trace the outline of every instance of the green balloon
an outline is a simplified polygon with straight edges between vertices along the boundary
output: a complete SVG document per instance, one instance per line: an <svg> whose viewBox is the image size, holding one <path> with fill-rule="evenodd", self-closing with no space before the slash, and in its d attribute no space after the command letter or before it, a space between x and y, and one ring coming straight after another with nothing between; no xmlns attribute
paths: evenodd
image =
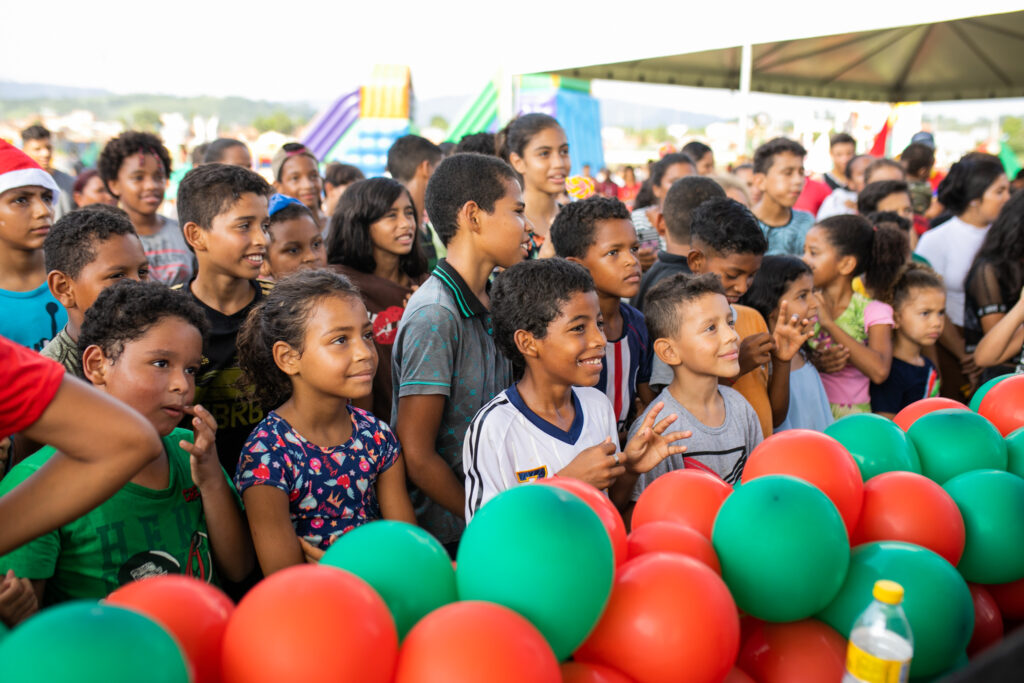
<svg viewBox="0 0 1024 683"><path fill-rule="evenodd" d="M6 683L133 683L143 681L150 683L187 683L191 680L190 669L174 638L155 622L137 612L116 606L86 601L75 601L44 610L17 627L0 644L0 679Z"/></svg>
<svg viewBox="0 0 1024 683"><path fill-rule="evenodd" d="M999 431L983 416L966 410L956 409L943 409L923 415L910 428L907 433L919 456L923 474L941 485L955 476L977 469L990 469L1007 470L1007 447Z"/></svg>
<svg viewBox="0 0 1024 683"><path fill-rule="evenodd" d="M876 475L892 471L910 471L920 474L920 464L915 450L905 432L896 425L893 421L872 413L862 413L847 416L835 422L826 429L825 433L840 442L850 453L859 467L863 481L867 481Z"/></svg>
<svg viewBox="0 0 1024 683"><path fill-rule="evenodd" d="M969 658L965 651L959 655L950 668L936 675L929 676L915 677L910 679L910 683L938 683L954 672L967 668L969 665Z"/></svg>
<svg viewBox="0 0 1024 683"><path fill-rule="evenodd" d="M1009 373L992 378L979 387L972 396L969 405L970 410L977 413L985 396L991 388L1000 382L1015 375L1013 373Z"/></svg>
<svg viewBox="0 0 1024 683"><path fill-rule="evenodd" d="M911 676L929 676L948 670L965 650L974 629L973 602L966 582L951 564L934 552L913 544L893 541L884 541L859 545L853 551L846 580L835 599L818 616L848 639L857 616L871 603L874 583L882 578L892 580L902 585L905 591L903 605L914 639L914 653L911 668Z"/></svg>
<svg viewBox="0 0 1024 683"><path fill-rule="evenodd" d="M829 604L843 583L849 560L849 545L845 525L834 504L818 489L802 480L790 476L772 475L748 481L725 500L716 518L712 534L712 542L721 564L723 577L740 609L760 619L775 622L795 621L811 616Z"/></svg>
<svg viewBox="0 0 1024 683"><path fill-rule="evenodd" d="M1005 438L1008 454L1008 461L1007 470L1012 473L1024 478L1024 426L1009 434Z"/></svg>
<svg viewBox="0 0 1024 683"><path fill-rule="evenodd" d="M321 564L346 570L365 580L380 594L392 613L400 639L424 616L435 609L457 600L455 572L448 554L440 543L427 531L407 523L397 521L379 520L362 525L340 537L323 556Z"/></svg>
<svg viewBox="0 0 1024 683"><path fill-rule="evenodd" d="M559 660L564 660L576 650L595 626L609 598L614 576L614 562L611 541L597 514L578 497L566 491L550 486L524 485L503 492L484 505L471 521L463 535L457 557L457 585L460 599L490 601L513 609L531 621L545 637Z"/></svg>
<svg viewBox="0 0 1024 683"><path fill-rule="evenodd" d="M946 482L943 487L957 505L964 520L966 535L964 551L957 568L967 581L984 584L1007 583L1024 578L1024 479L1007 472L996 470L976 470L958 476Z"/></svg>

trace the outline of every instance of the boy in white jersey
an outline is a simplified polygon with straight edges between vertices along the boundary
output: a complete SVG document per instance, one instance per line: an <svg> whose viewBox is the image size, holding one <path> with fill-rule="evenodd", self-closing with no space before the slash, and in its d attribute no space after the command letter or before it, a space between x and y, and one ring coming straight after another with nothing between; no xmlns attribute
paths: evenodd
<svg viewBox="0 0 1024 683"><path fill-rule="evenodd" d="M606 342L600 308L592 279L583 267L561 259L530 260L512 266L497 278L490 293L495 343L511 360L518 381L482 407L471 422L463 447L463 464L466 476L466 522L480 507L497 494L516 485L555 475L577 478L601 489L609 489L613 502L626 506L637 477L668 457L682 453L686 447L672 444L690 435L685 432L663 433L678 416L672 415L654 425L662 405L653 405L644 422L623 452L619 454L616 417L606 396L594 387L600 375Z"/></svg>

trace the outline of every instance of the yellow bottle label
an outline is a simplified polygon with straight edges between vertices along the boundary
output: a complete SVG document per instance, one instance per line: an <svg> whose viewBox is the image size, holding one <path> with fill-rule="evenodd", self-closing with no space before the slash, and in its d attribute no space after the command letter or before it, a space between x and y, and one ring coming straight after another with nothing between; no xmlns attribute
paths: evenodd
<svg viewBox="0 0 1024 683"><path fill-rule="evenodd" d="M908 680L910 661L889 660L881 659L872 655L850 642L848 646L846 667L848 672L864 683L904 683Z"/></svg>

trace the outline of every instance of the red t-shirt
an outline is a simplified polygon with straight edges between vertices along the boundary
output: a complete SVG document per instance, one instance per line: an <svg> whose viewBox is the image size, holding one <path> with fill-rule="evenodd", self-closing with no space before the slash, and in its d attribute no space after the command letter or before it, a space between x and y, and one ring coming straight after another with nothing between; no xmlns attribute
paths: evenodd
<svg viewBox="0 0 1024 683"><path fill-rule="evenodd" d="M65 370L63 366L5 338L0 337L0 438L19 432L36 422L53 399L63 378Z"/></svg>
<svg viewBox="0 0 1024 683"><path fill-rule="evenodd" d="M814 215L816 215L826 197L830 195L832 191L826 183L808 177L800 194L796 202L792 208L808 212Z"/></svg>

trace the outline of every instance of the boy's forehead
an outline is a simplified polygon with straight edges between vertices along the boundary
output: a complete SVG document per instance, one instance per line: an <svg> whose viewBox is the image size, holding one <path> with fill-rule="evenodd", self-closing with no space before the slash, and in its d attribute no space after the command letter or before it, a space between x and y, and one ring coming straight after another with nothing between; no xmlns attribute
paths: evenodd
<svg viewBox="0 0 1024 683"><path fill-rule="evenodd" d="M697 296L683 299L679 302L677 310L683 321L696 324L702 320L712 316L727 315L731 312L731 307L726 296L716 292L707 292Z"/></svg>
<svg viewBox="0 0 1024 683"><path fill-rule="evenodd" d="M730 275L735 275L738 270L751 274L759 269L764 255L750 253L732 252L723 253L719 252L713 252L709 257L709 271L719 274L728 271Z"/></svg>
<svg viewBox="0 0 1024 683"><path fill-rule="evenodd" d="M631 220L624 218L608 218L594 221L594 237L595 243L631 243L636 241L636 230Z"/></svg>
<svg viewBox="0 0 1024 683"><path fill-rule="evenodd" d="M804 162L804 157L788 151L782 151L773 156L771 165L767 171L786 169L797 168L803 167Z"/></svg>
<svg viewBox="0 0 1024 683"><path fill-rule="evenodd" d="M217 215L220 216L252 215L254 213L266 218L268 211L268 198L264 195L253 192L244 192L236 199L229 199L222 204L221 209Z"/></svg>

